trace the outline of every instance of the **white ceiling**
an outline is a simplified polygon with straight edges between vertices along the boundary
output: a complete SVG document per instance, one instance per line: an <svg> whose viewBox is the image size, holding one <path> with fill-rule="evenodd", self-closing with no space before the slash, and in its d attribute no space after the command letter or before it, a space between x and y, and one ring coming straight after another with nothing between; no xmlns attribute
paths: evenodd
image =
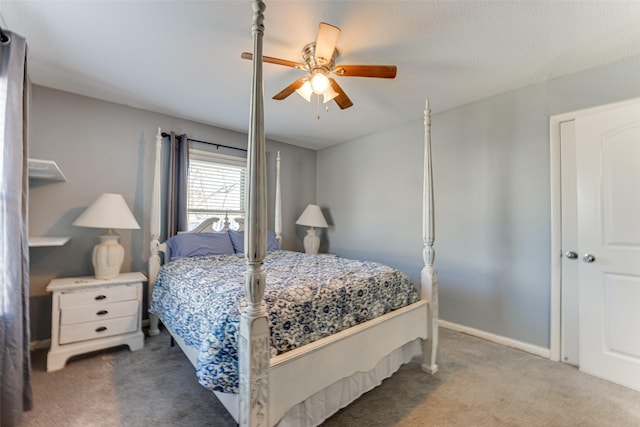
<svg viewBox="0 0 640 427"><path fill-rule="evenodd" d="M640 53L640 1L297 1L266 1L264 54L300 62L302 46L314 40L320 20L341 27L338 64L397 64L397 79L336 78L355 106L341 112L334 103L316 119L317 106L294 94L282 102L270 98L301 75L302 71L271 64L264 65L265 129L268 138L319 149L421 118L425 99L428 95L434 112L447 110L489 96ZM239 57L242 51L252 51L251 1L0 1L3 27L26 36L29 47L29 71L33 83L240 131L247 131L252 63Z"/></svg>

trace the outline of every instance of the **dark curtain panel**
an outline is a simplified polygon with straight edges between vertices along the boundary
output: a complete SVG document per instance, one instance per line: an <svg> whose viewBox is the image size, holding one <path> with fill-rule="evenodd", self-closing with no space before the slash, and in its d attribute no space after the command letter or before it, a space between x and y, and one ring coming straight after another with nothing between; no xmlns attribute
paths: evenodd
<svg viewBox="0 0 640 427"><path fill-rule="evenodd" d="M167 197L167 231L166 238L176 235L179 231L187 231L188 227L187 214L187 187L189 155L189 146L186 134L180 135L171 132L169 136L169 163Z"/></svg>
<svg viewBox="0 0 640 427"><path fill-rule="evenodd" d="M6 31L10 38L9 42L0 44L0 142L1 146L0 165L1 180L0 185L0 227L2 235L0 249L0 325L0 426L9 427L21 425L23 411L32 408L31 375L29 344L30 340L29 325L29 259L28 236L27 114L28 110L27 99L28 82L26 71L26 43L24 38Z"/></svg>

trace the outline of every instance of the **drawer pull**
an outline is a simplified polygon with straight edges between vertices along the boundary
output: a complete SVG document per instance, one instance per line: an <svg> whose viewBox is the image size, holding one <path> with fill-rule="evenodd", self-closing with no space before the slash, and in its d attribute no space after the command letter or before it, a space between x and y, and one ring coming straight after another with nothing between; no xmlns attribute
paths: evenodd
<svg viewBox="0 0 640 427"><path fill-rule="evenodd" d="M107 298L106 295L99 295L94 298L96 300L103 300Z"/></svg>
<svg viewBox="0 0 640 427"><path fill-rule="evenodd" d="M101 316L108 314L108 311L106 310L101 310L97 312L96 315Z"/></svg>
<svg viewBox="0 0 640 427"><path fill-rule="evenodd" d="M102 332L107 330L107 327L103 326L97 328L96 327L95 332Z"/></svg>

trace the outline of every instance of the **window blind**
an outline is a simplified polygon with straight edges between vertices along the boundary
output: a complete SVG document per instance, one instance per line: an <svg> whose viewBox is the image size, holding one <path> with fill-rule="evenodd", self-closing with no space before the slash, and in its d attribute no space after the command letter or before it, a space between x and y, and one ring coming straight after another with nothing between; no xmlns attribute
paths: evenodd
<svg viewBox="0 0 640 427"><path fill-rule="evenodd" d="M246 162L242 159L194 150L191 150L189 164L187 210L189 221L189 229L192 229L205 219L212 216L244 217L244 207L246 172Z"/></svg>

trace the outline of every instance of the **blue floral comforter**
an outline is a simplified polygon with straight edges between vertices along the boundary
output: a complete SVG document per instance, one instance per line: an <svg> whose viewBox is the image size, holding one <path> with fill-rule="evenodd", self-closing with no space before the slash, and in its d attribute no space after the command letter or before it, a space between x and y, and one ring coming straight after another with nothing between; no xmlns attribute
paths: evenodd
<svg viewBox="0 0 640 427"><path fill-rule="evenodd" d="M329 255L311 255L286 251L274 251L267 254L264 263L267 281L265 295L271 333L270 343L272 356L309 343L417 301L419 296L408 276L393 268L375 262L351 260ZM232 254L178 259L165 265L161 269L154 287L150 311L158 316L164 324L176 333L189 345L199 349L196 371L199 382L208 389L229 393L238 393L238 371L237 338L239 332L240 312L246 305L244 286L245 260L243 254Z"/></svg>

